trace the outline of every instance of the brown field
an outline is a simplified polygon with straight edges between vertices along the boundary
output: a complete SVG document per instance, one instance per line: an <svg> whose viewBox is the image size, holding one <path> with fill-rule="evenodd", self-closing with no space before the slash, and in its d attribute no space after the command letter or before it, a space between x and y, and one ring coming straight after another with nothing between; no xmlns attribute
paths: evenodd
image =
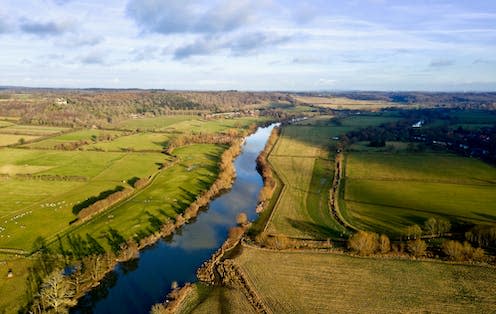
<svg viewBox="0 0 496 314"><path fill-rule="evenodd" d="M188 310L184 309L186 311L179 311L182 313L203 314L216 313L242 313L251 314L256 312L242 292L234 289L220 287L216 287L211 292L206 299L202 301L193 308Z"/></svg>
<svg viewBox="0 0 496 314"><path fill-rule="evenodd" d="M494 313L496 309L496 270L491 267L457 265L440 262L388 259L362 258L329 253L305 252L275 252L245 247L242 254L236 258L236 262L240 265L259 294L274 313L444 313Z"/></svg>
<svg viewBox="0 0 496 314"><path fill-rule="evenodd" d="M363 100L356 100L344 97L326 97L304 96L295 96L294 98L298 101L307 104L309 104L321 107L336 109L347 109L370 110L376 110L382 108L403 106L398 104L385 101Z"/></svg>

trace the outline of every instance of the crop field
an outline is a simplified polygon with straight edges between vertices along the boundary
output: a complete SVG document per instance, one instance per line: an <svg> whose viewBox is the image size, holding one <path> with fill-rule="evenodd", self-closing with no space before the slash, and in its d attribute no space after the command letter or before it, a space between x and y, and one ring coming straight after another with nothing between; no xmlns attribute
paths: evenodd
<svg viewBox="0 0 496 314"><path fill-rule="evenodd" d="M192 294L191 299L192 302L179 310L178 313L206 314L213 313L242 313L251 314L256 312L243 294L243 293L237 290L223 287L216 287L207 291L208 295L203 301L197 288Z"/></svg>
<svg viewBox="0 0 496 314"><path fill-rule="evenodd" d="M219 156L225 147L209 144L200 144L183 147L175 150L180 162L158 173L152 183L129 199L107 210L102 214L70 231L84 236L87 232L97 239L102 238L102 232L106 232L110 226L115 229L126 238L134 236L140 232L150 233L152 229L150 218L154 217L164 222L182 212L195 198L200 192L206 190L215 179L218 159L211 156ZM106 245L104 240L101 245Z"/></svg>
<svg viewBox="0 0 496 314"><path fill-rule="evenodd" d="M275 313L399 313L408 312L493 313L496 309L496 297L493 292L496 288L496 273L492 267L487 267L447 264L449 263L406 260L363 258L326 253L301 252L275 252L244 247L242 254L235 259L247 275L250 281L267 306Z"/></svg>
<svg viewBox="0 0 496 314"><path fill-rule="evenodd" d="M129 135L120 137L112 141L105 142L101 142L84 146L84 149L96 149L106 151L161 151L165 147L166 147L170 136L169 134L159 133L136 133L138 134Z"/></svg>
<svg viewBox="0 0 496 314"><path fill-rule="evenodd" d="M367 110L376 110L381 108L392 107L397 106L395 107L405 106L401 104L383 101L369 100L356 100L344 97L325 97L295 96L296 100L305 104L310 104L321 107L337 109L344 109Z"/></svg>
<svg viewBox="0 0 496 314"><path fill-rule="evenodd" d="M157 163L165 161L167 156L156 153L139 154L131 153L110 153L71 151L46 151L11 149L0 150L0 169L11 177L0 179L0 187L2 191L0 195L0 247L15 248L29 251L34 240L38 236L50 237L69 226L68 222L75 218L71 210L75 204L108 189L112 189L119 185L126 185L125 181L135 176L142 177L150 175L157 171ZM16 177L16 174L33 174L31 175L65 176L70 178L65 180L60 178L52 180ZM76 176L79 180L71 179ZM50 224L50 228L45 227Z"/></svg>
<svg viewBox="0 0 496 314"><path fill-rule="evenodd" d="M496 168L475 159L433 153L412 155L406 154L370 153L351 153L347 159L344 196L346 213L350 223L359 228L399 235L404 227L415 223L421 225L429 217L445 217L453 222L492 223L496 222Z"/></svg>

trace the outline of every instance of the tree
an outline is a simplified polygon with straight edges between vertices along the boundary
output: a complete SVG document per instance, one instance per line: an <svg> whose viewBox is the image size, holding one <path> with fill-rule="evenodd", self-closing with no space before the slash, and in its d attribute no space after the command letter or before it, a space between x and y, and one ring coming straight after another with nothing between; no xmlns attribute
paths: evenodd
<svg viewBox="0 0 496 314"><path fill-rule="evenodd" d="M388 237L384 234L382 234L379 239L379 249L382 254L388 253L390 251L391 247L390 241Z"/></svg>
<svg viewBox="0 0 496 314"><path fill-rule="evenodd" d="M444 219L439 219L437 222L437 229L438 235L442 235L445 233L449 232L451 228L451 224L448 220Z"/></svg>
<svg viewBox="0 0 496 314"><path fill-rule="evenodd" d="M420 257L425 255L427 247L427 246L426 242L420 239L416 239L408 242L407 246L409 251L416 257Z"/></svg>
<svg viewBox="0 0 496 314"><path fill-rule="evenodd" d="M352 235L349 240L348 243L349 248L356 252L360 255L366 256L374 253L377 249L379 245L378 239L378 235L376 233L364 231L359 231Z"/></svg>
<svg viewBox="0 0 496 314"><path fill-rule="evenodd" d="M63 276L60 270L58 270L53 272L43 284L40 294L42 302L46 309L53 309L57 313L66 313L68 307L73 306L77 303L73 298L75 291L73 286L68 279Z"/></svg>
<svg viewBox="0 0 496 314"><path fill-rule="evenodd" d="M412 225L405 228L405 234L409 240L411 236L412 237L415 239L422 234L422 229L416 224Z"/></svg>
<svg viewBox="0 0 496 314"><path fill-rule="evenodd" d="M436 234L437 234L437 226L438 222L437 221L434 217L431 217L427 219L424 224L424 230L425 230L427 234L432 236Z"/></svg>
<svg viewBox="0 0 496 314"><path fill-rule="evenodd" d="M241 213L239 213L236 218L236 221L238 225L243 225L241 226L248 224L248 219L247 215L243 212Z"/></svg>

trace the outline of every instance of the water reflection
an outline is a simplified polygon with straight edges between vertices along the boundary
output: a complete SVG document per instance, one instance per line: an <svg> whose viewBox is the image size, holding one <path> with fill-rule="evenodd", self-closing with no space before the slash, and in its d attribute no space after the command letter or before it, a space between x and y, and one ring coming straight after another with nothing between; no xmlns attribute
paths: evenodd
<svg viewBox="0 0 496 314"><path fill-rule="evenodd" d="M211 202L207 211L201 212L195 221L186 225L173 236L160 241L153 246L141 252L140 259L120 264L116 267L115 271L109 274L99 287L86 295L80 302L79 306L71 311L75 313L148 313L152 305L162 301L169 291L172 282L176 281L180 284L195 281L195 273L197 268L215 252L225 239L229 228L235 224L235 217L241 212L247 213L249 218L253 219L256 215L255 210L258 194L263 182L256 170L256 158L265 145L274 125L266 128L259 128L257 132L247 138L241 154L235 161L237 176L232 189Z"/></svg>

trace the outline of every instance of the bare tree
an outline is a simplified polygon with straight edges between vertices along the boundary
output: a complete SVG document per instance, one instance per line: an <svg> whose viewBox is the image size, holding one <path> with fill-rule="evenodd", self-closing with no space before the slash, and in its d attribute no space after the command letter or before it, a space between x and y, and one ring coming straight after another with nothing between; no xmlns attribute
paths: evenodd
<svg viewBox="0 0 496 314"><path fill-rule="evenodd" d="M69 280L62 275L61 271L54 271L43 284L40 294L42 302L46 309L53 309L57 313L66 313L68 308L76 304L76 302L73 298L75 291L74 287Z"/></svg>

